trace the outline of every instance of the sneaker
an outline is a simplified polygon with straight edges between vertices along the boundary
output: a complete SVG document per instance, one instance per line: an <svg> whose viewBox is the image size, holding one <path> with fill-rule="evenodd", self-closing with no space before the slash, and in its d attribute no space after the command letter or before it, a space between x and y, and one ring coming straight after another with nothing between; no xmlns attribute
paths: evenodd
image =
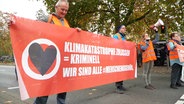
<svg viewBox="0 0 184 104"><path fill-rule="evenodd" d="M122 86L118 86L116 92L120 94L123 94L125 92L123 91L127 91L125 90L127 89Z"/></svg>
<svg viewBox="0 0 184 104"><path fill-rule="evenodd" d="M148 86L153 87L151 88L156 89L153 85L149 84Z"/></svg>
<svg viewBox="0 0 184 104"><path fill-rule="evenodd" d="M117 93L122 94L125 92L121 89L117 88L116 91Z"/></svg>
<svg viewBox="0 0 184 104"><path fill-rule="evenodd" d="M153 88L151 86L147 85L145 87L146 89L153 90Z"/></svg>
<svg viewBox="0 0 184 104"><path fill-rule="evenodd" d="M170 88L175 89L179 89L174 85L170 85Z"/></svg>
<svg viewBox="0 0 184 104"><path fill-rule="evenodd" d="M183 85L180 83L176 83L176 86L179 87L184 87L184 85Z"/></svg>
<svg viewBox="0 0 184 104"><path fill-rule="evenodd" d="M123 91L127 91L127 89L123 86L120 87Z"/></svg>

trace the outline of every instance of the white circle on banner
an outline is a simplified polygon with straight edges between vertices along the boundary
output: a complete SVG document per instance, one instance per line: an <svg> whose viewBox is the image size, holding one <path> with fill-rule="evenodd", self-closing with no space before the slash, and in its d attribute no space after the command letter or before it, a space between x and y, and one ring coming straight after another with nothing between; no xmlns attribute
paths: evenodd
<svg viewBox="0 0 184 104"><path fill-rule="evenodd" d="M51 41L47 39L35 39L37 40L33 40L31 43L30 42L24 50L22 56L22 61L21 59L23 69L28 76L34 79L41 80L45 80L50 78L54 76L57 72L59 70L60 62L61 58L60 60L60 52L58 48L55 43L54 43ZM57 52L56 57L56 62L55 66L51 72L47 74L44 74L43 76L40 74L33 72L29 66L28 62L29 52L28 53L29 48L33 43L44 44L49 45L47 46L52 45L56 48Z"/></svg>

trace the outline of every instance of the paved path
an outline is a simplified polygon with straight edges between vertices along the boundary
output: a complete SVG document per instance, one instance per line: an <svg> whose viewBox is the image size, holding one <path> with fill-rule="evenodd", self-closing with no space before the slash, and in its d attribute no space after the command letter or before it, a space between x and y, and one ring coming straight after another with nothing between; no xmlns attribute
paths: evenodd
<svg viewBox="0 0 184 104"><path fill-rule="evenodd" d="M183 87L176 90L169 88L170 78L170 71L169 69L168 71L166 67L154 67L153 73L152 76L152 82L153 84L156 88L156 90L148 90L144 88L144 81L141 75L142 75L142 71L139 67L138 72L138 78L133 80L128 80L124 82L125 86L128 90L123 94L118 94L115 92L115 88L114 83L95 87L76 91L68 92L66 102L66 104L184 104L184 89ZM18 87L18 83L17 83L15 74L14 67L5 67L0 66L0 104L32 104L34 100L34 98L33 98L23 101L20 100L20 95ZM56 104L55 99L56 95L53 95L49 97L48 104Z"/></svg>

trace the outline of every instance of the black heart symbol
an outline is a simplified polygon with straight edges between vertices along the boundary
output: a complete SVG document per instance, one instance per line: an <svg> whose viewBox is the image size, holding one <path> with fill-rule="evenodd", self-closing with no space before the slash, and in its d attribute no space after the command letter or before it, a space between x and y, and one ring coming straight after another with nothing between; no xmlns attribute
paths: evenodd
<svg viewBox="0 0 184 104"><path fill-rule="evenodd" d="M56 57L57 52L55 47L52 45L48 46L44 52L42 48L40 45L41 44L35 43L33 43L29 48L29 55L32 62L35 66L42 76L46 73L54 61Z"/></svg>

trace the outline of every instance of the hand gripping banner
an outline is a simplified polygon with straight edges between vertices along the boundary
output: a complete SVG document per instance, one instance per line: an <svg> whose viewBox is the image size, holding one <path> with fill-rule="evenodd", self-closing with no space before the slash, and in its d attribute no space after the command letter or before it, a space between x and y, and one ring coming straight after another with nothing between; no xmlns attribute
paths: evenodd
<svg viewBox="0 0 184 104"><path fill-rule="evenodd" d="M34 97L55 94L62 92L66 92L98 86L111 83L118 81L124 80L133 79L137 77L136 55L136 44L132 42L126 41L117 40L110 37L103 36L85 31L78 32L76 29L57 26L53 24L50 24L38 21L36 21L14 16L15 22L12 24L10 28L10 32L13 50L18 74L18 78L20 90L21 98L23 100Z"/></svg>

